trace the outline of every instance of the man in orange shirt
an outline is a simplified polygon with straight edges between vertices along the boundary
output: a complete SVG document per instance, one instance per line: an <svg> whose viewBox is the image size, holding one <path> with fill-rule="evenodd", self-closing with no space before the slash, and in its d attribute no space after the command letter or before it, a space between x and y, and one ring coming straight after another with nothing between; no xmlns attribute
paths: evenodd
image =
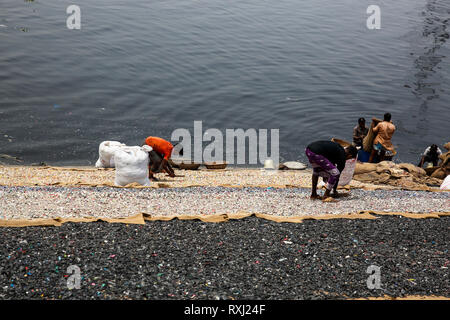
<svg viewBox="0 0 450 320"><path fill-rule="evenodd" d="M391 113L384 113L384 120L376 125L374 129L373 128L373 133L376 135L373 144L373 148L368 162L371 164L375 155L379 150L380 153L380 161L384 161L386 153L387 152L394 154L395 150L392 144L391 140L394 133L396 129L395 125L391 121Z"/></svg>
<svg viewBox="0 0 450 320"><path fill-rule="evenodd" d="M145 139L144 144L148 145L154 149L149 154L150 159L149 168L149 178L156 181L158 180L154 177L154 174L163 170L171 177L175 177L174 171L168 162L172 154L173 146L170 142L158 137L149 136Z"/></svg>

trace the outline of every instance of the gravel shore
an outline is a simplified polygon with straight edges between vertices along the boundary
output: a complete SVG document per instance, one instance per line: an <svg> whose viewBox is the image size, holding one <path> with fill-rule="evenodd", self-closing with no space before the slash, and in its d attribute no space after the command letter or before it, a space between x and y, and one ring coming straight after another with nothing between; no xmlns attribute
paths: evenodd
<svg viewBox="0 0 450 320"><path fill-rule="evenodd" d="M102 222L86 223L69 223L59 227L0 228L2 243L0 250L0 299L267 299L341 299L367 297L421 295L450 297L449 266L449 216L438 219L413 219L396 216L382 216L375 220L350 220L344 219L320 220L307 220L300 224L275 222L253 217L221 223L207 223L191 220L154 221L141 225L111 224ZM380 267L381 289L368 289L366 269L372 265ZM69 290L66 283L70 275L66 269L72 265L79 266L81 278L80 289Z"/></svg>
<svg viewBox="0 0 450 320"><path fill-rule="evenodd" d="M348 192L341 192L344 196L336 202L323 202L319 200L310 200L310 188L248 188L202 187L155 189L130 189L103 187L78 188L70 187L0 187L0 219L28 219L98 217L110 218L129 217L143 212L152 216L204 215L231 214L242 212L267 214L278 216L313 216L329 214L343 214L364 211L403 212L422 213L450 211L450 198L447 192L435 192L392 190L378 190L368 191L354 188Z"/></svg>
<svg viewBox="0 0 450 320"><path fill-rule="evenodd" d="M271 217L334 217L329 220L306 220L301 223L283 223L252 217L220 223L207 223L194 220L148 221L141 225L99 222L83 223L65 223L60 226L0 227L0 299L283 299L340 299L372 297L436 296L450 297L450 286L448 276L449 259L450 201L448 192L434 192L395 190L391 187L377 186L377 190L371 190L371 186L354 182L336 203L310 199L310 172L296 171L267 174L259 170L239 170L186 172L185 176L172 179L164 177L151 188L115 188L110 186L114 174L113 170L9 167L0 167L0 218L9 222L16 219L81 218L125 218L144 212L153 218L179 216L209 216L247 212L265 214ZM410 213L418 218L428 213L445 213L440 218L415 219L396 215L388 216L382 215L373 220L355 219L334 219L349 213L357 213L363 211ZM367 283L369 265L381 268L381 289L369 289ZM81 289L68 290L67 282L71 275L68 266L78 266L81 273Z"/></svg>
<svg viewBox="0 0 450 320"><path fill-rule="evenodd" d="M179 188L196 186L203 187L219 186L232 187L274 187L278 188L291 187L311 187L311 170L269 170L236 168L221 170L175 170L177 176L173 178L161 173L155 175L160 181L151 183L151 188ZM19 166L0 166L0 185L7 186L72 186L81 187L88 186L92 187L109 186L114 186L115 169L105 169L90 167L41 167ZM385 185L374 185L353 180L349 186L354 188L385 189L394 189L394 187Z"/></svg>

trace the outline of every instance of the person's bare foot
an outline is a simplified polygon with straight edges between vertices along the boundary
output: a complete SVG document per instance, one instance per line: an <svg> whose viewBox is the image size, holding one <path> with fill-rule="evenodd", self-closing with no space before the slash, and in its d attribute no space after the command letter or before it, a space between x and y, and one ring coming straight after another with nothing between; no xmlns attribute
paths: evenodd
<svg viewBox="0 0 450 320"><path fill-rule="evenodd" d="M324 197L326 196L322 197L322 201L325 202L337 202L339 201L334 198L330 196L326 197Z"/></svg>

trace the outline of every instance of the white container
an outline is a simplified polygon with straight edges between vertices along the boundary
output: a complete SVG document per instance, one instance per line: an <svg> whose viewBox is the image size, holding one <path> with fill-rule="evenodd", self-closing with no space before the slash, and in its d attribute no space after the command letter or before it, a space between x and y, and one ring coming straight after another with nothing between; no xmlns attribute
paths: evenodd
<svg viewBox="0 0 450 320"><path fill-rule="evenodd" d="M273 170L275 169L273 160L271 159L267 159L266 161L265 159L264 165L264 169L269 170Z"/></svg>

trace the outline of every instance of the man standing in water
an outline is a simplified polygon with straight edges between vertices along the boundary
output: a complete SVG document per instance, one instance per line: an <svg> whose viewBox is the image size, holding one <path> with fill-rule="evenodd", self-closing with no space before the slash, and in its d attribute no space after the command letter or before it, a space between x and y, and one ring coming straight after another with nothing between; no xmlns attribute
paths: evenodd
<svg viewBox="0 0 450 320"><path fill-rule="evenodd" d="M358 124L353 130L353 143L358 147L362 147L364 137L368 134L368 129L365 125L365 119L363 118L359 118L358 120Z"/></svg>
<svg viewBox="0 0 450 320"><path fill-rule="evenodd" d="M384 120L376 125L374 129L373 128L373 133L376 135L373 144L373 148L368 162L372 163L376 153L380 151L380 161L384 161L386 152L393 153L395 150L392 144L391 140L394 133L396 129L395 125L391 121L391 113L384 113Z"/></svg>
<svg viewBox="0 0 450 320"><path fill-rule="evenodd" d="M156 179L153 174L163 170L171 177L175 177L175 174L172 168L168 162L172 154L173 146L170 142L158 137L149 136L145 139L144 144L147 144L154 149L149 154L150 159L149 168L149 178L152 180L157 181L157 177Z"/></svg>
<svg viewBox="0 0 450 320"><path fill-rule="evenodd" d="M326 183L326 190L322 199L328 198L332 189L333 189L333 197L338 197L337 188L341 172L343 171L347 159L356 158L357 156L357 150L355 146L351 145L344 149L340 144L330 141L317 141L308 145L305 151L307 157L313 168L312 183L312 188L311 199L316 199L320 198L317 193L318 176L321 176Z"/></svg>

